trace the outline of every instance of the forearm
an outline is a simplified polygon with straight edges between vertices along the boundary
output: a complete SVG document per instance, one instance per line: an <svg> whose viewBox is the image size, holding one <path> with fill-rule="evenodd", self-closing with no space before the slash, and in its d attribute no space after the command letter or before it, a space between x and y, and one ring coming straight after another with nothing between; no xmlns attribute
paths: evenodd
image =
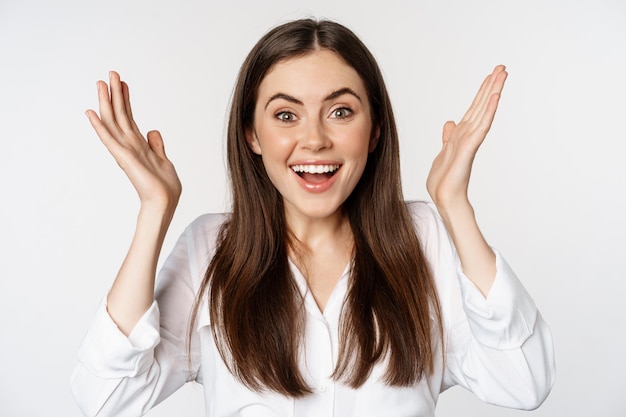
<svg viewBox="0 0 626 417"><path fill-rule="evenodd" d="M447 229L452 239L459 256L464 274L472 281L485 297L488 295L496 275L496 259L494 254L481 233L475 218L474 211L469 201L464 201L463 203L457 204L452 208L442 208L438 206L438 210Z"/></svg>
<svg viewBox="0 0 626 417"><path fill-rule="evenodd" d="M173 210L159 210L142 207L139 214L135 233L127 255L119 271L108 296L107 305L108 313L122 332L128 336L139 320L152 304L154 297L154 286L157 264L163 241L173 214Z"/></svg>

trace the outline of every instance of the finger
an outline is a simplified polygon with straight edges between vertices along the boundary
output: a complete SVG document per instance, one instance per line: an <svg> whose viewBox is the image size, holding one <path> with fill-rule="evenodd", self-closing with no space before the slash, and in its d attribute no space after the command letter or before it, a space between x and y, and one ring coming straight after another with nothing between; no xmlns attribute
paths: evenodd
<svg viewBox="0 0 626 417"><path fill-rule="evenodd" d="M150 147L155 154L163 160L167 160L167 157L165 153L164 147L164 143L161 135L159 131L154 130L147 133L147 140Z"/></svg>
<svg viewBox="0 0 626 417"><path fill-rule="evenodd" d="M480 120L479 125L481 130L486 134L490 129L494 119L498 106L501 95L500 93L493 93L490 97L486 106L486 109Z"/></svg>
<svg viewBox="0 0 626 417"><path fill-rule="evenodd" d="M117 124L111 103L108 86L104 81L97 81L97 88L99 111L100 116L99 119L108 129L111 134L119 134L119 127Z"/></svg>
<svg viewBox="0 0 626 417"><path fill-rule="evenodd" d="M471 120L472 116L475 112L475 109L481 104L483 92L488 88L488 86L490 83L490 79L491 75L488 75L483 81L470 106L463 117L461 121L466 121Z"/></svg>
<svg viewBox="0 0 626 417"><path fill-rule="evenodd" d="M456 128L456 124L452 121L448 121L443 125L442 140L443 144L447 143L453 130Z"/></svg>
<svg viewBox="0 0 626 417"><path fill-rule="evenodd" d="M508 77L508 73L503 66L498 66L502 69L499 71L494 73L493 83L487 95L487 102L493 93L501 93L504 87L505 82Z"/></svg>
<svg viewBox="0 0 626 417"><path fill-rule="evenodd" d="M508 73L505 71L503 66L498 66L496 70L501 69L496 73L494 69L493 82L489 90L483 99L484 103L483 108L480 112L476 112L476 121L484 127L485 120L490 120L490 121L487 127L489 127L497 109L497 105L501 96Z"/></svg>
<svg viewBox="0 0 626 417"><path fill-rule="evenodd" d="M129 87L127 83L122 81L122 89L125 105L126 112L130 122L133 130L138 137L142 137L142 135L134 120L130 99Z"/></svg>
<svg viewBox="0 0 626 417"><path fill-rule="evenodd" d="M133 120L132 107L131 109L130 97L129 88L127 83L123 81L121 81L122 93L123 93L124 105L127 116L130 120Z"/></svg>
<svg viewBox="0 0 626 417"><path fill-rule="evenodd" d="M483 91L479 105L475 108L471 118L477 121L482 118L482 116L492 95L495 93L500 94L503 88L507 75L504 66L501 65L496 67L490 77L491 81L489 85Z"/></svg>
<svg viewBox="0 0 626 417"><path fill-rule="evenodd" d="M496 66L491 74L485 78L472 104L464 116L463 121L472 121L482 119L482 114L485 110L488 100L493 93L501 93L507 74L503 65Z"/></svg>
<svg viewBox="0 0 626 417"><path fill-rule="evenodd" d="M102 121L98 116L95 111L91 110L87 110L85 113L96 133L102 142L109 151L114 157L120 153L123 147L115 138L111 133L106 125Z"/></svg>
<svg viewBox="0 0 626 417"><path fill-rule="evenodd" d="M118 73L114 71L110 71L109 75L110 81L111 101L116 122L123 131L127 132L132 130L132 126L129 120L126 108L125 103L121 79Z"/></svg>

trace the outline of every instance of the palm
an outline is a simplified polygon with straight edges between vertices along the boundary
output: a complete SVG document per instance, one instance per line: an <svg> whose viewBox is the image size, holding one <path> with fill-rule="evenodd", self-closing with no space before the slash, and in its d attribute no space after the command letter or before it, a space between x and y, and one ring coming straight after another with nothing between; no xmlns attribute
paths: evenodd
<svg viewBox="0 0 626 417"><path fill-rule="evenodd" d="M457 124L449 120L444 126L442 137L443 146L433 163L427 181L427 188L433 200L438 207L449 207L459 202L467 202L467 192L473 161L477 151L489 131L497 109L498 103L507 75L504 66L497 66L482 84L473 102L461 121Z"/></svg>
<svg viewBox="0 0 626 417"><path fill-rule="evenodd" d="M162 138L158 131L152 131L147 134L147 139L141 134L133 119L129 96L128 86L120 80L118 73L112 72L110 82L110 95L106 83L98 81L98 93L100 117L92 110L87 110L87 116L99 137L129 178L137 192L142 204L164 210L171 210L175 207L181 192L181 185L173 165L165 154Z"/></svg>

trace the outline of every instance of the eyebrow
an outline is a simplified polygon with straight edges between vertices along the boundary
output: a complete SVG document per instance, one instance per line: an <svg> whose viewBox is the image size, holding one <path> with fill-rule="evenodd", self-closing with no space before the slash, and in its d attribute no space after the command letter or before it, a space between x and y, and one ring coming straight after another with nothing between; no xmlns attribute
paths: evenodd
<svg viewBox="0 0 626 417"><path fill-rule="evenodd" d="M361 102L362 100L360 96L353 90L347 87L345 87L334 91L325 97L324 101L332 100L345 94L351 95L357 98ZM278 99L282 99L295 104L303 105L302 101L290 95L283 93L277 93L270 97L267 101L264 108L266 109L270 103L274 100Z"/></svg>

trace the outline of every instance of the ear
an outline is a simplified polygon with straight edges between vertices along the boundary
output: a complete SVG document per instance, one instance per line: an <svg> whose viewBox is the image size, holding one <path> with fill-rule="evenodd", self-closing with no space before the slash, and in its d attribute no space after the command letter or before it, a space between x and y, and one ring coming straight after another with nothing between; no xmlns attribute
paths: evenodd
<svg viewBox="0 0 626 417"><path fill-rule="evenodd" d="M380 128L381 127L377 126L372 130L372 135L371 137L369 146L368 151L370 153L374 151L377 145L380 135Z"/></svg>
<svg viewBox="0 0 626 417"><path fill-rule="evenodd" d="M253 128L250 128L245 130L245 135L248 145L255 154L260 155L262 154L260 144L257 137L256 133Z"/></svg>

